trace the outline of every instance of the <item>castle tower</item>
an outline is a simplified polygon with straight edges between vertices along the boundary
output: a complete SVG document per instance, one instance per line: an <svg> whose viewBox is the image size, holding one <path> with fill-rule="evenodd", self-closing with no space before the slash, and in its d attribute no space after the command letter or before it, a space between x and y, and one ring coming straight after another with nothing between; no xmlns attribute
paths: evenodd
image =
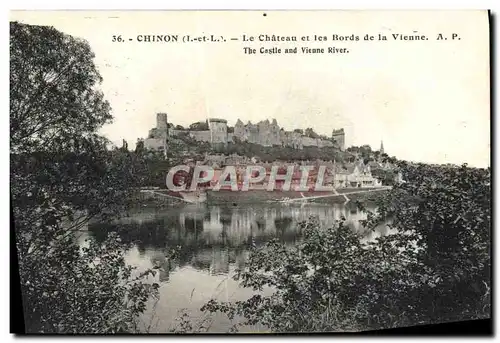
<svg viewBox="0 0 500 343"><path fill-rule="evenodd" d="M157 123L156 125L157 129L162 130L167 130L167 113L157 113Z"/></svg>
<svg viewBox="0 0 500 343"><path fill-rule="evenodd" d="M168 130L167 113L157 113L157 131L159 131L160 138L162 142L160 143L163 147L163 151L165 159L169 158L168 157L168 146L167 142L168 138Z"/></svg>
<svg viewBox="0 0 500 343"><path fill-rule="evenodd" d="M228 139L227 138L227 121L223 119L210 118L208 121L209 123L209 127L211 139L211 143L217 144L218 143L227 144Z"/></svg>
<svg viewBox="0 0 500 343"><path fill-rule="evenodd" d="M334 139L337 143L341 151L344 151L345 147L345 133L343 128L342 128L338 130L333 130L332 135L332 139Z"/></svg>

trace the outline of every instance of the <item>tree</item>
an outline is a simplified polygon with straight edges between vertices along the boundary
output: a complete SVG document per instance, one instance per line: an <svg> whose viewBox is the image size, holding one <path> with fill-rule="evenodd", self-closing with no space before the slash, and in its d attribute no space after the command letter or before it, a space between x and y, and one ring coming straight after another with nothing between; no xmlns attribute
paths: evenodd
<svg viewBox="0 0 500 343"><path fill-rule="evenodd" d="M312 138L317 138L320 136L311 128L307 128L304 133L305 135L306 136Z"/></svg>
<svg viewBox="0 0 500 343"><path fill-rule="evenodd" d="M209 130L209 128L208 121L202 121L194 123L189 126L189 130L196 131L205 131Z"/></svg>
<svg viewBox="0 0 500 343"><path fill-rule="evenodd" d="M145 149L144 144L144 140L142 139L137 139L135 151L136 153L140 153L144 151Z"/></svg>
<svg viewBox="0 0 500 343"><path fill-rule="evenodd" d="M263 247L252 249L247 265L236 273L235 278L244 287L260 290L269 285L275 291L270 295L257 294L246 300L233 303L223 303L211 300L201 310L224 313L231 319L241 316L244 320L235 324L251 325L261 323L276 332L345 331L375 329L490 317L491 305L490 247L491 207L490 170L469 168L465 165L458 168L400 162L399 166L408 182L396 185L377 200L378 210L373 213L367 212L367 219L361 223L369 230L383 224L397 233L379 237L374 242L361 243L359 235L348 227L343 219L328 227L322 227L315 218L302 224L303 238L301 244L291 247L274 240ZM358 204L361 210L365 210L362 204Z"/></svg>
<svg viewBox="0 0 500 343"><path fill-rule="evenodd" d="M15 22L10 24L10 116L11 150L17 152L50 149L54 146L68 145L76 145L81 138L93 133L104 124L111 121L110 106L103 98L103 93L93 88L102 80L92 60L94 56L88 44L83 41L64 34L48 27L23 25Z"/></svg>
<svg viewBox="0 0 500 343"><path fill-rule="evenodd" d="M96 133L101 126L111 120L110 107L98 89L101 78L93 62L93 54L87 42L64 34L51 27L33 26L12 22L10 26L10 92L11 195L15 224L16 247L20 262L20 274L23 304L28 332L110 333L135 330L135 320L144 309L147 296L155 294L156 285L143 283L143 275L134 281L123 259L125 248L113 235L100 245L90 238L84 250L77 242L78 234L93 217L104 221L122 213L129 207L135 193L134 188L139 185L142 165L136 154L121 150L108 151L106 147L110 142Z"/></svg>
<svg viewBox="0 0 500 343"><path fill-rule="evenodd" d="M376 169L371 170L372 175L380 181L381 181L383 185L391 186L394 184L397 173L395 170L385 170L380 168L376 168Z"/></svg>

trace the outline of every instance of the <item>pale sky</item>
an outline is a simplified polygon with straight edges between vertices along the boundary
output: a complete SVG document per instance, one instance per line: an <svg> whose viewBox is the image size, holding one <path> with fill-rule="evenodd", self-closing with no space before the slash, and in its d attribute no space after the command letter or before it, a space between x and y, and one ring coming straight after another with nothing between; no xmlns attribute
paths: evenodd
<svg viewBox="0 0 500 343"><path fill-rule="evenodd" d="M171 123L185 125L211 117L224 118L232 126L239 117L245 122L276 118L279 125L288 130L311 127L317 132L329 136L333 129L345 128L347 146L368 144L377 150L382 139L387 153L402 159L434 163L467 163L480 167L488 167L490 150L489 69L489 33L487 11L299 11L268 12L264 17L262 11L229 12L129 11L112 12L100 11L64 11L42 12L11 12L11 19L34 25L50 25L63 32L87 40L96 55L95 61L104 80L101 87L113 110L114 122L102 128L102 133L119 145L124 138L132 147L139 137L145 138L155 124L157 112L166 112ZM242 52L244 47L272 47L348 48L349 54L303 54L247 55ZM212 35L227 38L225 43L142 43L137 41L137 35L168 35ZM268 35L297 36L299 42L241 42L243 33L248 36ZM413 30L428 36L428 41L396 41L390 36L394 33L413 34ZM359 35L361 41L349 42L331 41L333 35ZM389 37L387 41L363 41L364 34L378 36L379 32ZM312 42L314 34L328 37L328 42ZM112 42L112 35L120 35L127 40L122 43ZM457 33L462 40L451 40L451 33ZM436 41L439 32L449 40ZM301 36L311 36L310 42L300 41ZM239 41L231 41L229 37L238 37Z"/></svg>

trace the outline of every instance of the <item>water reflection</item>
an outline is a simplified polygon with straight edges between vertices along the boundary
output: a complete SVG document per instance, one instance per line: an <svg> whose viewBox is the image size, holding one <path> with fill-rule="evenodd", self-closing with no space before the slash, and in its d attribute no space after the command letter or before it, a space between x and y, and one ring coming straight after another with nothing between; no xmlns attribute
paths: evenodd
<svg viewBox="0 0 500 343"><path fill-rule="evenodd" d="M114 231L119 233L123 241L134 244L126 257L127 262L142 270L156 266L160 267L156 276L156 282L160 282L160 301L155 308L156 315L159 320L153 332L166 332L171 328L181 309L187 309L193 314L202 316L199 308L212 298L224 301L244 300L254 294L254 290L241 288L231 277L235 270L243 267L248 257L250 245L258 246L275 237L286 245L294 245L302 239L302 233L298 223L313 216L318 219L322 227L329 226L343 217L351 228L363 235L363 241L372 240L379 236L391 233L385 225L380 227L375 231L366 231L358 221L366 219L366 214L358 210L353 204L343 205L312 204L274 205L265 204L229 207L217 206L190 206L158 212L147 208L110 224L96 223L89 225L89 234L102 241L110 231ZM225 332L230 326L226 319L218 318L213 324L211 332ZM180 246L179 258L174 261L166 258L170 250ZM148 312L145 317L154 315ZM273 291L264 289L264 293Z"/></svg>
<svg viewBox="0 0 500 343"><path fill-rule="evenodd" d="M302 232L298 223L313 216L318 219L322 227L332 226L337 219L346 218L346 223L354 230L363 234L363 240L371 240L378 236L389 233L384 225L374 232L365 230L359 221L367 218L365 214L354 206L315 204L305 204L303 205L247 206L243 207L199 206L187 206L181 209L159 212L144 211L110 224L95 223L89 226L89 231L99 240L104 239L108 232L117 231L123 240L135 244L141 258L150 258L152 265L160 265L162 272L161 279L167 282L169 273L179 267L190 266L198 270L213 274L228 274L230 263L240 268L244 265L248 249L252 244L258 246L274 237L286 244L293 244L301 239ZM168 250L180 246L179 260L175 262L165 260Z"/></svg>

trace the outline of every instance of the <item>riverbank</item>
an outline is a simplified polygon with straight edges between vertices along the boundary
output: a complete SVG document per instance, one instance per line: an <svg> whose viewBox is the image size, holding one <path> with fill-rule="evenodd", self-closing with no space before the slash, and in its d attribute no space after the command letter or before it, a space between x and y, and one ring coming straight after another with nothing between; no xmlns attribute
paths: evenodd
<svg viewBox="0 0 500 343"><path fill-rule="evenodd" d="M180 198L163 196L159 196L152 192L137 192L133 197L132 202L137 205L132 208L136 208L135 209L144 207L145 208L156 208L160 209L164 208L181 207L187 203Z"/></svg>
<svg viewBox="0 0 500 343"><path fill-rule="evenodd" d="M341 194L337 196L317 198L309 200L310 202L328 204L342 204L346 202L348 198L349 202L358 201L365 203L375 203L383 195L390 191L390 187L386 189L383 189L375 191L369 191L362 193L358 193L350 194L346 191L340 192Z"/></svg>
<svg viewBox="0 0 500 343"><path fill-rule="evenodd" d="M210 205L214 205L235 206L245 204L276 203L285 202L300 202L335 204L342 204L348 201L356 201L371 202L375 201L391 188L370 187L372 188L346 188L338 189L334 192L330 191L309 191L305 192L289 191L276 191L254 190L234 192L229 190L211 191L204 192L202 197L197 198L199 199L205 197L201 202ZM181 193L175 196L164 190L160 190L152 192L141 192L135 195L132 202L138 205L133 208L155 208L157 209L181 207L192 201L187 201L190 199L183 199Z"/></svg>
<svg viewBox="0 0 500 343"><path fill-rule="evenodd" d="M375 200L381 195L377 194L391 189L390 188L384 189L371 187L373 188L347 188L337 189L336 193L329 191L320 192L316 191L305 192L289 191L276 191L270 192L258 190L242 192L222 191L215 192L211 191L207 192L207 202L210 204L246 204L266 202L267 203L293 201L303 202L302 201L321 203L334 203L341 204L346 202L346 195L349 200L371 201Z"/></svg>

